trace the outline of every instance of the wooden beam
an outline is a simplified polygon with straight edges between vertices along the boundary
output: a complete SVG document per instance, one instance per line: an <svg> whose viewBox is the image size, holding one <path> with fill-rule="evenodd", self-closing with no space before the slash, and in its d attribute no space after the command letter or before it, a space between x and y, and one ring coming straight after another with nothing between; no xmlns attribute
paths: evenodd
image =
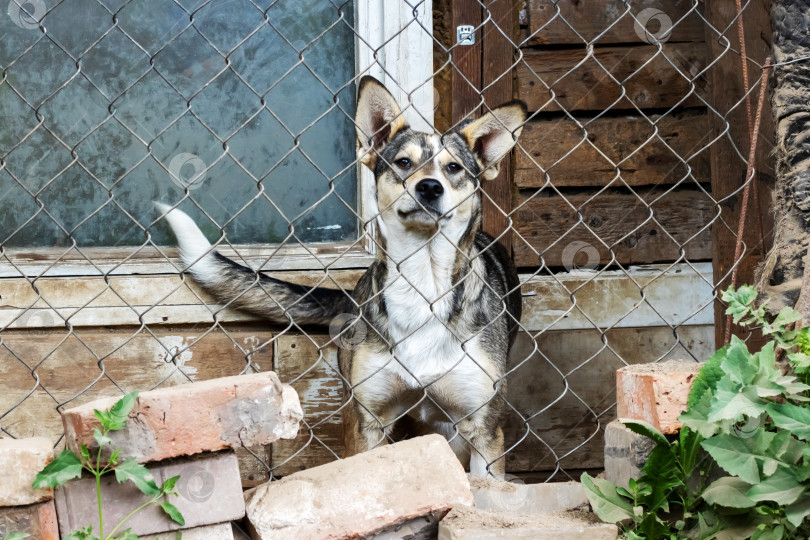
<svg viewBox="0 0 810 540"><path fill-rule="evenodd" d="M736 237L741 209L742 193L750 144L749 128L745 105L739 102L745 96L740 53L740 44L735 18L737 14L734 2L706 2L705 16L714 28L724 32L722 38L710 26L706 26L706 41L709 46L710 56L714 63L707 73L711 89L710 104L719 115L712 114L712 138L724 134L710 148L712 197L720 202L721 216L712 226L712 258L714 265L714 282L720 290L729 287L734 260ZM749 199L748 218L745 224L744 240L747 250L739 264L737 285L754 282L755 270L770 241L771 229L767 206L773 182L773 162L770 152L773 147L773 126L770 109L767 104L763 112L759 138L760 147L756 157L761 189L758 195L762 208L755 208L753 192ZM745 31L746 54L754 61L762 64L770 52L770 0L754 0L746 4L741 18ZM718 300L715 307L718 346L722 344L725 331L725 306ZM761 72L752 61L748 61L749 85L755 85ZM766 237L764 247L757 226L757 219L763 221L763 231ZM754 351L763 343L761 337L754 335L754 342L749 342ZM750 334L736 326L734 330L743 339ZM755 110L757 93L753 92L750 107Z"/></svg>
<svg viewBox="0 0 810 540"><path fill-rule="evenodd" d="M685 41L703 41L704 24L695 10L693 1L649 0L629 4L624 0L560 0L556 2L548 0L529 0L530 10L530 31L532 35L530 45L580 45L598 38L597 44L628 43L641 43L645 41L646 33L636 30L635 20L627 13L628 9L637 17L643 11L653 8L666 17L662 20L648 22L647 31L658 33L663 22L672 27L668 41L672 42Z"/></svg>
<svg viewBox="0 0 810 540"><path fill-rule="evenodd" d="M452 120L454 125L466 118L474 117L479 110L482 99L481 92L482 71L481 66L482 44L482 32L480 28L482 21L481 3L477 0L453 0L452 9L452 27L453 47L451 51L451 58L454 69L452 77ZM461 25L470 25L477 29L474 45L459 45L456 39L456 29Z"/></svg>
<svg viewBox="0 0 810 540"><path fill-rule="evenodd" d="M710 182L708 152L700 152L711 140L708 133L708 118L704 110L693 110L662 116L650 115L649 120L636 116L597 118L578 118L581 128L571 119L539 120L528 123L521 136L520 146L516 152L515 182L518 188L541 188L546 184L545 171L554 187L604 187L611 183L613 187L671 184L683 181L686 186ZM622 180L617 180L617 173L613 164L619 164ZM687 163L691 169L691 177L687 177ZM688 162L682 160L692 156Z"/></svg>
<svg viewBox="0 0 810 540"><path fill-rule="evenodd" d="M632 110L657 108L661 109L677 106L703 106L707 91L707 80L699 77L691 81L706 65L707 49L705 43L666 43L660 52L656 46L644 44L632 47L595 47L591 57L585 48L524 51L524 59L518 69L519 94L532 111L554 112L563 110L572 111Z"/></svg>
<svg viewBox="0 0 810 540"><path fill-rule="evenodd" d="M513 73L512 66L516 47L514 43L517 33L516 8L519 4L511 0L491 0L486 6L484 13L486 22L482 31L483 51L482 86L485 103L484 112L513 99ZM511 156L506 156L502 162L499 175L494 179L483 184L484 195L482 195L483 213L483 230L499 239L503 245L511 250L511 232L509 216L513 208L512 193L512 181L513 169Z"/></svg>
<svg viewBox="0 0 810 540"><path fill-rule="evenodd" d="M716 206L708 195L699 190L691 191L681 190L664 194L661 190L645 189L632 194L613 191L582 193L563 196L550 193L550 190L521 194L516 219L516 229L520 236L515 238L514 253L518 267L535 267L539 265L541 255L546 267L578 268L611 263L611 247L619 265L639 264L679 260L681 256L681 244L689 261L708 260L711 256L711 240L708 228L716 213Z"/></svg>

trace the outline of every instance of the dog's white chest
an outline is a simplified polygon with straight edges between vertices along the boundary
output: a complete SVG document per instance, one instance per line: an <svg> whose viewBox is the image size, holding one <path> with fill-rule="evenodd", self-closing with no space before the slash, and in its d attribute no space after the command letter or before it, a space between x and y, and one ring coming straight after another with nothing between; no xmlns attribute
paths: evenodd
<svg viewBox="0 0 810 540"><path fill-rule="evenodd" d="M444 295L428 296L424 292L415 290L406 280L401 278L389 286L385 293L385 297L389 324L388 333L393 347L394 359L388 367L410 386L416 387L430 383L445 374L465 356L459 337L455 336L448 323L452 308L452 292Z"/></svg>

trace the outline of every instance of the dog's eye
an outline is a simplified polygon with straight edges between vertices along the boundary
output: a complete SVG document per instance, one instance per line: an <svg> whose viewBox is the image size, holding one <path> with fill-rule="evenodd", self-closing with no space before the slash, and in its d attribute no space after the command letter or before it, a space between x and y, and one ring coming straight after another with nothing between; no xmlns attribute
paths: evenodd
<svg viewBox="0 0 810 540"><path fill-rule="evenodd" d="M395 161L396 165L402 169L407 170L411 168L412 164L411 160L407 158L401 158Z"/></svg>
<svg viewBox="0 0 810 540"><path fill-rule="evenodd" d="M458 163L453 162L446 165L446 169L450 174L459 172L462 168Z"/></svg>

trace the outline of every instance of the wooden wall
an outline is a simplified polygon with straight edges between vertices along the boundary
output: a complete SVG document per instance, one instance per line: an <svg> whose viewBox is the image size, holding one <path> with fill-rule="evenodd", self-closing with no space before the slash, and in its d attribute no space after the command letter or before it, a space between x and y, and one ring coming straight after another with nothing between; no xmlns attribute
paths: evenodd
<svg viewBox="0 0 810 540"><path fill-rule="evenodd" d="M298 391L306 416L298 439L240 452L244 485L254 485L268 478L265 462L282 475L329 461L342 452L338 413L342 388L336 369L336 347L322 345L330 339L325 329L271 328L245 314L223 309L193 283L176 275L161 276L44 278L36 281L42 298L38 300L26 278L0 278L0 324L8 324L22 309L33 314L0 334L0 410L0 427L13 437L44 436L58 442L63 431L57 407L72 407L100 397L253 371L274 370ZM507 417L508 468L512 473L554 471L558 462L567 469L598 468L602 462L601 426L611 419L615 392L614 371L621 365L658 359L704 357L714 346L711 307L710 264L698 264L694 270L680 265L650 266L593 275L585 273L550 276L523 274L524 328L511 354L507 398L514 408ZM356 270L330 271L330 285L350 288L360 275ZM319 272L289 272L280 276L303 283L316 283ZM163 298L163 307L155 314L148 313L153 298ZM122 295L133 307L115 307L114 296ZM63 317L71 322L72 330L65 328Z"/></svg>
<svg viewBox="0 0 810 540"><path fill-rule="evenodd" d="M600 264L621 265L682 260L699 261L712 259L710 223L719 210L709 195L711 184L708 145L711 140L706 103L711 90L708 77L696 76L706 67L709 50L704 38L704 23L696 13L689 13L692 2L675 3L658 0L632 3L631 12L638 16L642 10L658 10L658 19L647 26L656 33L670 21L674 26L662 48L647 42L620 0L594 0L589 2L528 0L529 25L521 34L520 60L516 71L517 95L527 103L533 115L516 150L514 184L517 195L513 217L518 235L513 236L513 249L519 266L571 267L573 263L562 258L566 246L581 241L599 251Z"/></svg>

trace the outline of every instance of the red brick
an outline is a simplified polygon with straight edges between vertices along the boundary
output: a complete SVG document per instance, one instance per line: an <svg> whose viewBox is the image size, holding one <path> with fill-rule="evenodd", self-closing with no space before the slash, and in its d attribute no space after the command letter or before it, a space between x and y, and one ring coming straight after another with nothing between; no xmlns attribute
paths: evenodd
<svg viewBox="0 0 810 540"><path fill-rule="evenodd" d="M473 498L469 483L462 467L444 437L437 435L429 435L381 447L349 458L295 473L280 480L264 484L246 493L247 505L246 512L256 539L290 540L328 538L333 540L366 537L423 516L442 516L454 506L472 506Z"/></svg>
<svg viewBox="0 0 810 540"><path fill-rule="evenodd" d="M132 457L142 463L181 456L245 446L267 445L280 438L294 438L303 415L297 394L289 385L282 384L273 371L254 374L222 378L141 393L130 415L130 420L124 430L111 432L112 448L121 448L123 457ZM62 412L67 446L78 454L81 442L93 449L97 447L92 430L100 425L92 410L110 408L116 400L112 398L99 400Z"/></svg>
<svg viewBox="0 0 810 540"><path fill-rule="evenodd" d="M28 505L53 499L52 489L48 488L33 489L32 485L38 472L42 470L53 458L53 443L48 439L39 437L22 439L0 439L0 495L0 507Z"/></svg>
<svg viewBox="0 0 810 540"><path fill-rule="evenodd" d="M53 500L33 505L0 508L0 539L13 532L28 533L32 540L60 540L57 524L56 513Z"/></svg>
<svg viewBox="0 0 810 540"><path fill-rule="evenodd" d="M182 513L187 528L199 527L241 519L244 515L244 504L237 458L231 451L214 455L210 454L149 465L149 469L158 485L173 476L181 476L175 489L180 496L167 499ZM97 530L98 518L95 481L92 477L71 481L56 489L56 505L59 517L59 527L63 535L91 524ZM149 496L142 494L130 481L118 485L113 473L102 477L103 510L106 534L131 511L148 500ZM175 530L180 527L163 514L161 508L151 505L125 523L122 529L131 528L135 535L147 535Z"/></svg>
<svg viewBox="0 0 810 540"><path fill-rule="evenodd" d="M662 362L654 364L638 364L620 368L617 372L617 412L619 419L625 418L646 421L665 434L677 433L682 425L677 418L686 410L688 395L693 381L703 364L683 360Z"/></svg>

